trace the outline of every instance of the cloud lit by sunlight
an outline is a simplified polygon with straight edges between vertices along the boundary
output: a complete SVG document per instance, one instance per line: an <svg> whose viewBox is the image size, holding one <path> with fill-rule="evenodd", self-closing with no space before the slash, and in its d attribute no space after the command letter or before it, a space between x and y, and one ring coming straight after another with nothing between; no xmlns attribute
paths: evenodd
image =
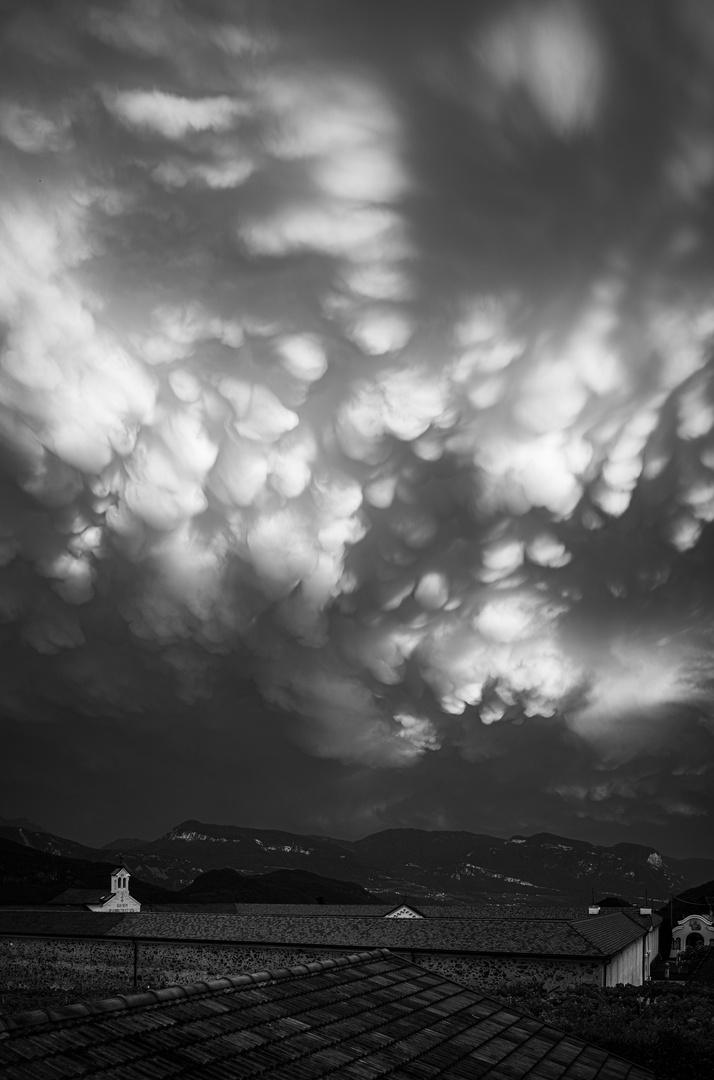
<svg viewBox="0 0 714 1080"><path fill-rule="evenodd" d="M645 199L627 190L638 165L609 170L609 152L628 153L613 96L631 92L615 29L594 3L548 1L536 7L517 1L473 17L448 93L416 69L408 41L394 69L340 40L329 16L324 36L294 23L220 2L206 12L174 4L79 4L67 25L35 4L36 41L19 7L12 16L0 126L4 174L0 203L0 431L7 495L0 525L0 611L25 648L43 657L75 656L58 674L88 713L123 707L115 679L90 676L100 633L126 645L123 662L150 685L156 671L174 681L177 698L212 709L212 687L233 662L254 679L267 702L293 715L292 736L316 756L370 767L409 766L454 746L496 757L497 729L536 730L546 719L604 765L644 751L676 748L678 706L707 710L712 599L679 587L698 571L714 516L713 270L695 200L714 175L694 136L669 139ZM702 131L714 114L712 92L701 82L676 99L684 130ZM640 635L635 646L622 635L623 621L637 630L655 618L686 628L676 652ZM662 226L646 252L647 215L688 227L696 259ZM426 130L452 109L454 85L462 87L464 107L441 142ZM45 64L57 75L57 94L42 89Z"/></svg>

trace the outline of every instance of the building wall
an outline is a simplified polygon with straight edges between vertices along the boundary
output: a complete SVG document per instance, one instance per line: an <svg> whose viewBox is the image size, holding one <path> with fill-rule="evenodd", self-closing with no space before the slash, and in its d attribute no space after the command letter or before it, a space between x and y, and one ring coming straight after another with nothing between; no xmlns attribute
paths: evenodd
<svg viewBox="0 0 714 1080"><path fill-rule="evenodd" d="M659 926L652 929L648 934L645 943L645 953L644 968L645 978L649 978L651 964L659 954Z"/></svg>
<svg viewBox="0 0 714 1080"><path fill-rule="evenodd" d="M141 908L141 904L127 893L122 894L116 894L108 900L102 905L90 905L90 910L98 912L109 912L114 913L118 912L129 913L139 912Z"/></svg>
<svg viewBox="0 0 714 1080"><path fill-rule="evenodd" d="M638 985L643 985L643 949L644 937L629 945L612 959L605 969L606 986L614 986L620 983Z"/></svg>

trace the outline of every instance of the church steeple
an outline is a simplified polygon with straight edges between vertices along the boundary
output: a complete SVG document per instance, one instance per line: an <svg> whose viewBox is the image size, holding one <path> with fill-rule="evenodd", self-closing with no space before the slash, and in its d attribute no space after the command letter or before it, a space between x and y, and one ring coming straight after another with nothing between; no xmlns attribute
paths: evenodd
<svg viewBox="0 0 714 1080"><path fill-rule="evenodd" d="M130 874L126 867L120 866L113 870L111 876L111 892L123 896L128 895L129 885L129 880Z"/></svg>

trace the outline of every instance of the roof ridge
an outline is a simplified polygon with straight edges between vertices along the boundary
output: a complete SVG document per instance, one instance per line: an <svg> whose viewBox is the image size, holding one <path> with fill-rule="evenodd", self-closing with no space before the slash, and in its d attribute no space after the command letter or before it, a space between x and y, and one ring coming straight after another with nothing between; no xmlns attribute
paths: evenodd
<svg viewBox="0 0 714 1080"><path fill-rule="evenodd" d="M626 914L621 911L614 911L605 915L589 916L574 920L569 921L571 926L578 932L577 927L581 925L595 924L596 923L602 924L605 920L622 915ZM630 920L632 921L641 926L636 920Z"/></svg>
<svg viewBox="0 0 714 1080"><path fill-rule="evenodd" d="M93 1001L84 1001L54 1008L50 1007L0 1016L0 1041L18 1029L62 1022L98 1014L130 1009L171 1002L181 998L192 998L209 995L223 990L313 974L326 970L358 964L391 954L386 947L319 961L313 961L290 968L282 968L235 976L226 976L216 979L129 994Z"/></svg>

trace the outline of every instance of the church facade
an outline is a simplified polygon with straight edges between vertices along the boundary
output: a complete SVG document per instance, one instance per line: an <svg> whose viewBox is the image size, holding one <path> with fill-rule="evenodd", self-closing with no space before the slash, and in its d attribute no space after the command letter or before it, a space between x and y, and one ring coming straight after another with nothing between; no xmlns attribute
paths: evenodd
<svg viewBox="0 0 714 1080"><path fill-rule="evenodd" d="M87 909L96 912L105 912L126 914L139 912L141 908L141 903L129 894L129 882L130 874L126 867L121 866L112 870L110 877L110 887L108 891L93 889L69 889L53 899L51 903L58 906Z"/></svg>
<svg viewBox="0 0 714 1080"><path fill-rule="evenodd" d="M696 914L692 914L679 921L672 931L672 945L669 959L675 958L687 948L714 945L714 920L711 915L706 916Z"/></svg>

